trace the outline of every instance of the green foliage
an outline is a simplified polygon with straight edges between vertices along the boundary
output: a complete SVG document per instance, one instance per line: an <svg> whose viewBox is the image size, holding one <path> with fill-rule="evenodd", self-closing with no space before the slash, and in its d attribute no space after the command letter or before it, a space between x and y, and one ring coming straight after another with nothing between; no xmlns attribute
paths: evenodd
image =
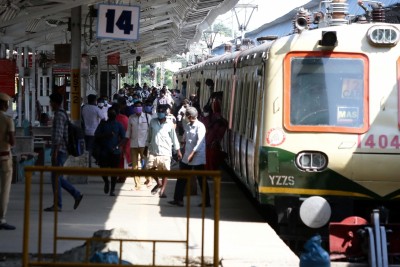
<svg viewBox="0 0 400 267"><path fill-rule="evenodd" d="M128 73L125 77L121 78L121 83L125 83L133 85L137 83L138 72L137 74L138 69L133 69L133 67L129 65L128 69ZM141 84L142 86L145 82L149 85L153 84L152 83L151 74L151 70L150 65L142 65L141 68ZM164 84L166 84L170 90L171 89L172 89L173 84L172 80L173 72L169 70L165 69L164 80ZM157 70L156 84L161 84L161 75L159 67Z"/></svg>
<svg viewBox="0 0 400 267"><path fill-rule="evenodd" d="M221 35L227 37L231 37L232 33L232 32L231 28L227 27L227 26L220 22L219 23L213 24L213 29L214 31L218 31Z"/></svg>

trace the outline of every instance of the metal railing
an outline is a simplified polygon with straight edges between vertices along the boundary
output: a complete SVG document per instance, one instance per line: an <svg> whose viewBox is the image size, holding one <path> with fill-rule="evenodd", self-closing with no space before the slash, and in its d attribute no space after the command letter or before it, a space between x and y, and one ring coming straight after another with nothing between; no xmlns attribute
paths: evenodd
<svg viewBox="0 0 400 267"><path fill-rule="evenodd" d="M190 189L191 184L189 180L201 175L204 189L207 177L212 178L214 183L213 190L214 188L213 218L214 222L213 227L214 236L213 241L213 261L212 266L216 267L219 266L219 228L221 173L220 171L196 171L192 170L170 171L126 170L128 169L93 168L58 167L38 166L29 166L25 168L25 196L24 219L23 246L23 267L34 266L90 266L94 267L106 265L103 263L95 263L89 262L89 245L91 241L101 241L105 242L114 241L119 242L119 264L107 264L107 266L127 266L122 264L123 243L130 242L152 243L152 265L132 265L137 266L170 266L168 265L156 265L156 246L160 243L183 243L186 248L185 262L182 266L189 266L189 244L191 206L190 203L191 198ZM75 175L100 176L104 175L111 176L119 176L132 177L136 176L147 177L172 177L180 179L188 179L186 186L186 239L166 240L138 239L120 239L89 237L80 237L62 236L58 234L58 211L54 212L53 239L53 252L52 257L45 259L42 251L43 235L43 195L44 173L53 171L57 175ZM86 250L86 260L83 262L57 262L57 243L62 240L77 241L85 241L87 245ZM37 242L37 250L35 260L28 256L36 253L29 251L31 215L32 209L31 205L32 179L32 175L39 173L40 178L39 183L39 190ZM202 201L201 222L201 255L200 266L206 266L204 258L205 236L205 201ZM205 190L202 193L202 199L205 199ZM55 199L55 206L57 205L56 198ZM57 192L53 195L57 196ZM180 266L175 264L173 266Z"/></svg>

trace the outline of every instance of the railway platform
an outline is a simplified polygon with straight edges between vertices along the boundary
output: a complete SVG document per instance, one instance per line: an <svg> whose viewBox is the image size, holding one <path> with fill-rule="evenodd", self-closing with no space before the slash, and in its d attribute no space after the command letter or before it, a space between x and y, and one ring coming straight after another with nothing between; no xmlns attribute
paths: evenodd
<svg viewBox="0 0 400 267"><path fill-rule="evenodd" d="M143 185L140 190L134 190L134 179L128 178L125 183L117 183L116 197L111 197L103 193L103 183L101 177L88 177L88 184L76 184L76 187L85 195L77 210L73 209L73 199L67 192L63 190L63 207L62 212L58 213L59 227L64 235L88 234L99 230L119 228L128 229L135 237L144 238L170 238L174 235L181 235L179 226L182 222L185 208L173 206L168 203L172 198L176 180L170 179L166 189L167 198L161 198L157 195L152 195L149 188ZM219 227L219 252L220 266L256 267L267 266L299 266L299 259L286 245L266 222L228 174L223 172L221 186L220 222ZM22 266L20 257L23 247L24 197L25 184L12 184L7 221L18 228L13 231L0 230L0 258L6 257L5 261L0 261L0 266L14 267ZM41 251L44 255L53 253L53 237L52 232L54 213L43 213L43 229L49 229L48 233L44 231ZM50 181L48 177L44 185L44 206L52 205L52 194ZM212 246L206 243L212 241L212 234L207 234L207 226L213 222L206 222L205 228L205 246L204 255L212 258ZM194 227L190 229L191 247L196 248L201 240L201 231ZM83 244L83 241L72 243L61 242L57 247L57 255ZM191 202L192 217L200 216L202 209L197 206L200 201L200 196L193 196ZM33 234L38 227L37 222L38 210L32 210L30 230ZM35 251L37 242L35 238L31 239L29 244L30 250ZM31 199L35 199L39 193L37 189L32 191ZM212 212L213 207L205 209L206 215ZM32 181L39 179L34 174ZM210 183L211 193L213 190L212 183Z"/></svg>

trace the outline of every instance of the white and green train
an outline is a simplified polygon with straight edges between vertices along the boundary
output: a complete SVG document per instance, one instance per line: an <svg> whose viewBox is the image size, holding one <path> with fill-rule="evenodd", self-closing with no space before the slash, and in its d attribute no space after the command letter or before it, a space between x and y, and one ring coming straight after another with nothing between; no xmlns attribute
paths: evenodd
<svg viewBox="0 0 400 267"><path fill-rule="evenodd" d="M214 57L200 64L180 70L175 76L179 86L185 83L187 94L195 93L195 82L200 81L203 89L205 80L209 78L215 80L215 91L223 91L223 114L230 124L222 147L228 153L227 164L259 203L268 205L275 214L275 218L282 227L296 224L301 210L300 205L307 199L314 196L325 199L331 212L324 210L318 211L308 222L309 226L319 228L329 222L339 222L349 216L369 217L373 208L384 206L389 212L389 221L399 221L400 179L400 43L400 25L381 22L383 11L375 10L364 20L353 22L348 18L344 1L324 1L328 11L322 11L312 16L302 10L294 20L294 34L278 38L264 38L269 40L255 47ZM204 89L199 92L203 107L209 96L208 90ZM309 30L312 20L318 20L320 26Z"/></svg>

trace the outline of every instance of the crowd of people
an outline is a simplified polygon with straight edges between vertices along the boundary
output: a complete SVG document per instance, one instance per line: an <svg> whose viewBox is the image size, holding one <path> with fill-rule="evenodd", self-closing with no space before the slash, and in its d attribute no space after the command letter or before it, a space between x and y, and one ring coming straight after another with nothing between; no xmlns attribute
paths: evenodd
<svg viewBox="0 0 400 267"><path fill-rule="evenodd" d="M89 168L95 161L100 168L126 168L156 170L171 170L171 165L179 161L179 168L186 170L217 170L220 166L222 157L221 142L228 126L227 120L221 116L222 92L215 92L214 83L211 79L207 79L206 84L210 91L210 98L206 105L201 109L196 93L185 98L178 89L170 91L165 86L161 88L149 87L144 83L142 88L138 83L134 86L126 85L112 96L112 102L106 97L98 97L92 94L88 96L81 108L81 120L85 138L85 143L89 158L88 163ZM7 127L2 127L0 133L0 210L0 230L14 230L15 227L7 223L5 218L11 186L12 172L11 149L15 142L15 129L12 119L7 117L6 113L10 99L8 95L0 93L0 122ZM63 96L57 92L53 92L49 97L53 114L51 144L51 166L63 166L68 156L66 145L68 132L67 127L68 115L63 109ZM74 199L74 209L78 208L84 195L61 175L52 174L52 186L54 197L54 203L43 210L48 212L62 211L62 193L61 189L65 189ZM167 177L134 177L135 189L140 190L142 185L151 188L151 194L157 195L161 198L168 198L165 192L168 181ZM183 201L186 179L177 179L173 200L168 202L172 205L185 206ZM123 183L126 177L110 177L104 176L104 193L112 196L116 196L116 186L118 182ZM201 190L205 190L205 198L200 205L211 206L209 187L206 176L197 178ZM196 82L197 94L200 93L200 82Z"/></svg>

